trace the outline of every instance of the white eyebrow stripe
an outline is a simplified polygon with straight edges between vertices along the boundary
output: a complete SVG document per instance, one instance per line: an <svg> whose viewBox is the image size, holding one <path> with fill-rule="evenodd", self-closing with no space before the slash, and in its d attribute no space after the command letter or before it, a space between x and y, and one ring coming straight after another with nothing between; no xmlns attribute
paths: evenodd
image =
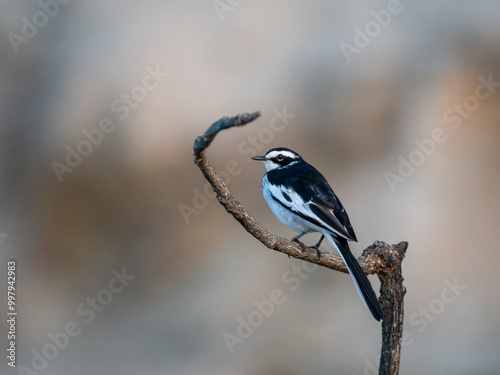
<svg viewBox="0 0 500 375"><path fill-rule="evenodd" d="M272 158L276 157L280 154L281 154L286 157L288 157L294 159L298 158L299 157L295 154L291 152L287 151L273 151L266 155L268 158Z"/></svg>

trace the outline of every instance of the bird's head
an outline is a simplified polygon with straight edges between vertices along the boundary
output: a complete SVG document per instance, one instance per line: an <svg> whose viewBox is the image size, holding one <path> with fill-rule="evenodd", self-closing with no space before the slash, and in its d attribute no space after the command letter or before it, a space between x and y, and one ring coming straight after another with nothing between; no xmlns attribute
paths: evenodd
<svg viewBox="0 0 500 375"><path fill-rule="evenodd" d="M281 168L291 165L293 163L298 162L303 160L301 156L297 153L287 148L280 147L271 149L262 156L255 156L251 158L252 160L263 161L267 170L269 171L274 169Z"/></svg>

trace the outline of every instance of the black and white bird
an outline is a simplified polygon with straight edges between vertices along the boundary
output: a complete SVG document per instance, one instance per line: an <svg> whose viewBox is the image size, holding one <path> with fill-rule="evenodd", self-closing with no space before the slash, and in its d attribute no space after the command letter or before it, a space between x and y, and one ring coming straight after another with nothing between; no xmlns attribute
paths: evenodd
<svg viewBox="0 0 500 375"><path fill-rule="evenodd" d="M346 211L325 178L319 171L309 164L297 153L287 148L280 147L271 149L263 156L253 156L253 160L263 161L268 172L264 176L262 182L262 189L265 199L273 212L281 222L299 234L292 239L296 241L305 234L312 232L320 232L322 237L315 247L319 254L318 247L325 236L341 255L350 273L358 292L367 308L377 321L383 319L383 314L377 297L367 277L349 248L348 241L357 241L355 234Z"/></svg>

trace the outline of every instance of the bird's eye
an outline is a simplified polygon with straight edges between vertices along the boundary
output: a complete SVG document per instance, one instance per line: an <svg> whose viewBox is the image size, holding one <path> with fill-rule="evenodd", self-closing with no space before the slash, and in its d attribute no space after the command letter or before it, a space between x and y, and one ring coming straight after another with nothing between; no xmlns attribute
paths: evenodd
<svg viewBox="0 0 500 375"><path fill-rule="evenodd" d="M277 160L280 161L282 161L284 159L284 155L280 154L277 156Z"/></svg>

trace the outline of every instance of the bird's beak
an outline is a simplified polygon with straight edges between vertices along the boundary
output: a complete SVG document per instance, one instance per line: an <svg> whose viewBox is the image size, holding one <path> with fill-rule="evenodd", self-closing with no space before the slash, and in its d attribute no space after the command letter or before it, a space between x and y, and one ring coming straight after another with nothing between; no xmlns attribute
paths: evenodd
<svg viewBox="0 0 500 375"><path fill-rule="evenodd" d="M264 161L269 160L264 156L255 156L250 158L253 160L262 161Z"/></svg>

